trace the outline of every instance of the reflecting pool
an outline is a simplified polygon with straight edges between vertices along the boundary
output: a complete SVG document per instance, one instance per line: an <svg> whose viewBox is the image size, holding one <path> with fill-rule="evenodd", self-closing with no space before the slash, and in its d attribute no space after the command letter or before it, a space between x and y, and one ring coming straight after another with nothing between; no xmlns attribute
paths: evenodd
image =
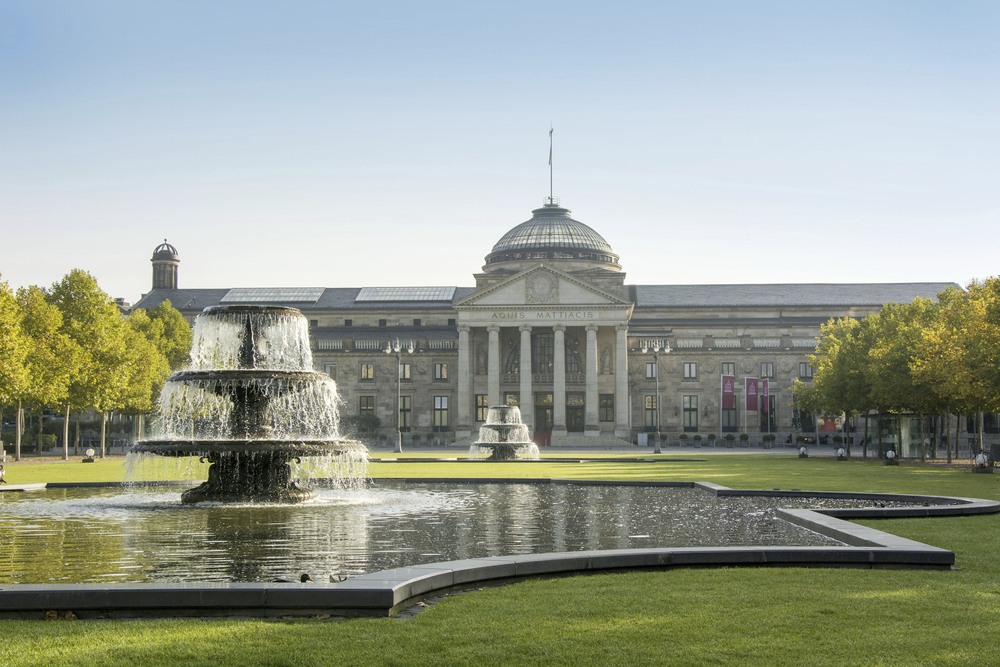
<svg viewBox="0 0 1000 667"><path fill-rule="evenodd" d="M505 484L382 482L362 490L319 489L316 499L297 505L182 505L178 487L50 489L42 492L0 493L0 583L259 582L287 579L297 581L302 572L321 582L406 565L499 555L626 548L700 546L835 545L840 543L773 517L776 507L863 506L866 502L784 498L718 497L695 488L554 484Z"/></svg>

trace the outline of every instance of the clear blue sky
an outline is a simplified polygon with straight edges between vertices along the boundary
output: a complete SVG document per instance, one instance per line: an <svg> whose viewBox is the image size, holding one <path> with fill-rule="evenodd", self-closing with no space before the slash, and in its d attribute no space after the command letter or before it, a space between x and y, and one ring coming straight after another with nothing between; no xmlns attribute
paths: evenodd
<svg viewBox="0 0 1000 667"><path fill-rule="evenodd" d="M423 285L469 285L492 246L508 229L527 219L548 193L548 128L555 126L555 193L579 220L601 233L620 256L629 283L966 281L998 274L1000 231L1000 4L994 1L666 2L637 3L537 2L132 2L0 0L0 278L13 286L54 283L73 267L89 270L108 293L134 301L150 287L150 253L165 237L179 249L181 287Z"/></svg>

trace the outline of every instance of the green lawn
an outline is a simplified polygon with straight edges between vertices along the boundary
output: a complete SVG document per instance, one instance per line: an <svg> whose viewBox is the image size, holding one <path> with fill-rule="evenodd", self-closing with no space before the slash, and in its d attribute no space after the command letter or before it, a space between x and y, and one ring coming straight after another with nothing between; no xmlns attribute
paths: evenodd
<svg viewBox="0 0 1000 667"><path fill-rule="evenodd" d="M956 551L958 570L947 572L930 571L799 569L689 569L532 581L445 598L410 620L373 619L275 621L228 620L0 622L0 665L476 665L499 664L623 665L666 664L689 665L1000 665L1000 515L975 517L865 521L867 525ZM1000 476L971 474L968 470L836 461L831 459L749 455L709 457L707 461L656 463L515 463L509 464L371 463L372 477L545 477L636 480L705 480L732 487L932 493L1000 499ZM7 468L10 482L116 479L121 463L20 465Z"/></svg>

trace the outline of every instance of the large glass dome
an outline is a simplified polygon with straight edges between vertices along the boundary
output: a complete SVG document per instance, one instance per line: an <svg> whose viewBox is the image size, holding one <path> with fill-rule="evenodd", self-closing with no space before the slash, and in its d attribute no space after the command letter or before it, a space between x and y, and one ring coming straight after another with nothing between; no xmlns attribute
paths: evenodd
<svg viewBox="0 0 1000 667"><path fill-rule="evenodd" d="M570 210L550 202L542 208L534 210L532 218L508 231L495 245L486 259L487 265L505 262L515 262L525 260L580 260L618 266L618 257L607 242L596 232L586 225L570 217Z"/></svg>

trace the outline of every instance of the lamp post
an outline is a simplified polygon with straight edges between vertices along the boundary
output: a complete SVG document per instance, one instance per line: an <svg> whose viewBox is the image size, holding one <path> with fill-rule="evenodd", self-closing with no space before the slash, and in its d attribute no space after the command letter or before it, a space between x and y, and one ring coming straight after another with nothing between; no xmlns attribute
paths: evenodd
<svg viewBox="0 0 1000 667"><path fill-rule="evenodd" d="M395 453L402 453L401 424L401 358L402 346L398 337L394 340L388 340L387 345L384 351L388 354L395 353L397 364L397 400L396 404L397 438L395 449ZM412 341L410 341L406 349L407 353L413 354L414 349Z"/></svg>
<svg viewBox="0 0 1000 667"><path fill-rule="evenodd" d="M658 384L658 357L661 349L659 345L659 340L654 340L652 349L654 354L654 367L655 391L656 439L654 449L654 453L658 454L661 453L660 444L660 398ZM648 352L647 342L644 340L641 350L644 355ZM671 351L669 343L665 343L662 353L666 354Z"/></svg>

